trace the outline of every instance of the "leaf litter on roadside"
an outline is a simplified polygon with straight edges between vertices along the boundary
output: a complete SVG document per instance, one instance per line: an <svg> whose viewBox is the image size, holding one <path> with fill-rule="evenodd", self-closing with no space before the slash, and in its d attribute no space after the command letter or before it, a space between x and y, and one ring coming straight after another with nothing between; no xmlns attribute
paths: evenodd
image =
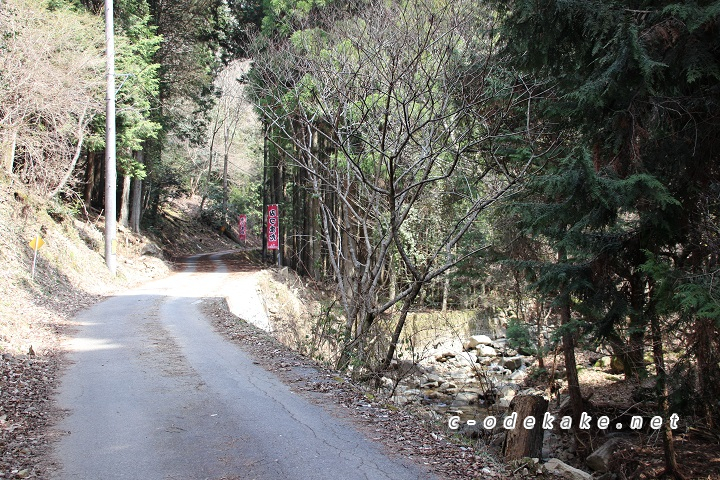
<svg viewBox="0 0 720 480"><path fill-rule="evenodd" d="M276 374L297 393L327 408L336 415L351 419L360 430L371 440L382 443L389 453L413 460L442 478L453 480L480 478L509 478L501 462L496 461L480 446L471 447L452 442L436 423L426 420L420 408L409 406L399 408L385 401L363 385L358 385L339 372L332 371L284 346L269 334L232 315L222 299L212 299L203 305L217 330L252 355L255 363Z"/></svg>

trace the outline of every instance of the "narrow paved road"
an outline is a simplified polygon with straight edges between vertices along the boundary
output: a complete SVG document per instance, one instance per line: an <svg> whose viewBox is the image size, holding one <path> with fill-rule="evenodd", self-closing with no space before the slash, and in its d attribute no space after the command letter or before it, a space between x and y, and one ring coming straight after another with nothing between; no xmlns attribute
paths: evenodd
<svg viewBox="0 0 720 480"><path fill-rule="evenodd" d="M192 258L185 271L100 303L77 318L82 326L70 344L72 362L62 379L57 399L59 407L70 412L56 428L64 433L52 452L60 468L52 478L105 480L118 479L402 479L433 478L415 466L383 454L378 446L368 441L349 424L334 417L290 391L279 379L256 365L245 353L215 332L201 311L202 298L218 295L227 276L220 254L203 259L216 267L214 272L202 272L193 266L201 257Z"/></svg>

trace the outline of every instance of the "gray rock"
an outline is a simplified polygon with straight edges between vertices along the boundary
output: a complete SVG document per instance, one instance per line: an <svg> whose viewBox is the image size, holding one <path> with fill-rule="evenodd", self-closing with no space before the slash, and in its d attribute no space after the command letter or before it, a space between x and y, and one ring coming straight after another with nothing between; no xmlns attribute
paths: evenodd
<svg viewBox="0 0 720 480"><path fill-rule="evenodd" d="M477 348L477 354L478 356L487 357L493 357L497 356L497 351L492 347L485 345L479 345Z"/></svg>
<svg viewBox="0 0 720 480"><path fill-rule="evenodd" d="M460 428L460 433L465 436L472 439L476 439L481 437L483 430L482 423L478 421L475 425L467 425L467 423L463 423Z"/></svg>
<svg viewBox="0 0 720 480"><path fill-rule="evenodd" d="M433 381L431 382L427 382L421 385L422 388L428 389L432 388L436 388L440 385L439 384L437 381Z"/></svg>
<svg viewBox="0 0 720 480"><path fill-rule="evenodd" d="M469 352L463 352L458 355L457 358L461 360L461 363L467 363L472 364L477 363L478 357L475 353Z"/></svg>
<svg viewBox="0 0 720 480"><path fill-rule="evenodd" d="M603 356L595 362L594 367L597 368L602 369L606 369L610 367L611 361L611 357L609 356Z"/></svg>
<svg viewBox="0 0 720 480"><path fill-rule="evenodd" d="M454 384L449 382L443 382L443 383L439 385L438 390L439 391L444 393L451 389L455 389L458 387Z"/></svg>
<svg viewBox="0 0 720 480"><path fill-rule="evenodd" d="M162 251L159 246L153 243L147 243L142 247L141 251L141 255L150 256L163 259L163 255Z"/></svg>
<svg viewBox="0 0 720 480"><path fill-rule="evenodd" d="M609 440L587 457L586 464L592 469L597 472L604 473L608 471L608 465L611 458L624 439L615 437Z"/></svg>
<svg viewBox="0 0 720 480"><path fill-rule="evenodd" d="M414 375L409 377L404 380L408 385L411 385L415 387L415 388L419 388L424 381L425 380L424 376L416 376Z"/></svg>
<svg viewBox="0 0 720 480"><path fill-rule="evenodd" d="M518 389L513 386L509 385L503 385L499 387L498 388L498 392L501 397L511 399L517 394Z"/></svg>
<svg viewBox="0 0 720 480"><path fill-rule="evenodd" d="M501 365L505 368L512 371L516 370L523 365L523 359L519 355L514 357L505 358L501 361Z"/></svg>
<svg viewBox="0 0 720 480"><path fill-rule="evenodd" d="M425 375L427 379L428 382L436 382L440 383L441 379L442 378L438 375L434 373L426 373Z"/></svg>
<svg viewBox="0 0 720 480"><path fill-rule="evenodd" d="M614 473L608 472L596 478L595 480L617 480L618 476Z"/></svg>
<svg viewBox="0 0 720 480"><path fill-rule="evenodd" d="M492 343L492 339L485 335L473 335L463 343L463 349L468 350L475 348L479 345L489 345Z"/></svg>
<svg viewBox="0 0 720 480"><path fill-rule="evenodd" d="M550 458L544 465L547 470L551 473L575 480L589 480L593 477L588 473L573 467L556 458Z"/></svg>
<svg viewBox="0 0 720 480"><path fill-rule="evenodd" d="M470 392L462 391L455 396L455 401L463 402L469 405L477 403L479 398L478 394L474 392Z"/></svg>
<svg viewBox="0 0 720 480"><path fill-rule="evenodd" d="M433 400L437 400L446 399L448 396L436 391L430 391L425 395L427 399Z"/></svg>
<svg viewBox="0 0 720 480"><path fill-rule="evenodd" d="M381 379L381 383L383 387L388 388L393 388L394 384L394 382L391 378L384 376Z"/></svg>

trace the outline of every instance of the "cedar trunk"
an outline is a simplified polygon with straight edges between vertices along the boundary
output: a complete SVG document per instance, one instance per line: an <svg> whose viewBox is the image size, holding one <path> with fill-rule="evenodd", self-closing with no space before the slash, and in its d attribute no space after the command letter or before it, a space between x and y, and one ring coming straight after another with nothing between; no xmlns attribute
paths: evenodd
<svg viewBox="0 0 720 480"><path fill-rule="evenodd" d="M679 471L675 452L673 434L669 424L670 412L669 389L667 383L667 374L665 369L664 354L662 342L662 334L660 324L657 315L653 315L651 319L651 330L652 336L654 361L657 374L658 406L664 420L661 432L663 443L665 462L665 474L679 480L683 478Z"/></svg>
<svg viewBox="0 0 720 480"><path fill-rule="evenodd" d="M128 228L129 224L130 210L130 200L131 186L132 178L126 174L123 178L122 192L121 197L121 201L119 209L120 213L119 222L123 227Z"/></svg>
<svg viewBox="0 0 720 480"><path fill-rule="evenodd" d="M140 224L142 213L142 187L143 181L138 177L133 178L132 191L132 199L130 217L130 227L134 233L140 233ZM143 151L136 151L135 156L136 160L139 164L144 165L144 155Z"/></svg>
<svg viewBox="0 0 720 480"><path fill-rule="evenodd" d="M516 460L524 457L541 458L544 433L542 426L543 418L548 409L549 401L540 395L517 395L510 403L508 414L517 413L517 423L513 429L508 429L505 441L503 445L503 454L506 460ZM524 422L527 417L535 417L535 423L532 429L525 429Z"/></svg>

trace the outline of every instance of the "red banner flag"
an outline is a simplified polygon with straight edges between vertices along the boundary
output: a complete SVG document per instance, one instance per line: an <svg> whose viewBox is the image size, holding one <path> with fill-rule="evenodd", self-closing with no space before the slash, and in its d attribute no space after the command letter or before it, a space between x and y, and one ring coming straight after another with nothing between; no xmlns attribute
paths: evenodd
<svg viewBox="0 0 720 480"><path fill-rule="evenodd" d="M246 241L247 218L248 217L244 214L240 214L238 218L238 236L240 241Z"/></svg>
<svg viewBox="0 0 720 480"><path fill-rule="evenodd" d="M277 204L268 205L267 220L267 250L275 250L279 249L279 210Z"/></svg>

